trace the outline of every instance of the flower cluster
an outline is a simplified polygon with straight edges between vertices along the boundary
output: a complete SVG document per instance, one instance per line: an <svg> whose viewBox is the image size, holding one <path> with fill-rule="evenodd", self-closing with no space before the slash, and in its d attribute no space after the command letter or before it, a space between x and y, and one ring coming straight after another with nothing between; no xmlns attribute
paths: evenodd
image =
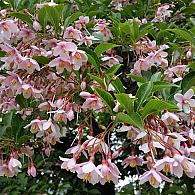
<svg viewBox="0 0 195 195"><path fill-rule="evenodd" d="M184 174L191 178L195 178L195 107L194 86L190 83L186 84L189 78L193 83L194 63L190 64L194 57L193 44L180 41L173 37L172 32L181 35L182 30L176 31L162 28L169 36L171 41L178 41L178 45L163 39L157 40L164 22L170 18L173 11L169 10L174 6L166 4L158 7L153 17L128 19L123 23L118 20L124 14L116 14L131 3L122 0L118 1L114 0L109 4L113 11L113 15L107 19L88 16L79 16L73 22L71 16L56 29L52 16L48 17L47 25L43 24L39 15L42 8L55 10L59 7L53 1L36 5L37 12L32 16L31 26L19 18L6 17L6 11L0 11L0 64L0 100L1 124L5 131L13 126L12 121L22 121L20 129L27 135L28 141L18 144L18 138L8 139L8 144L4 146L4 141L0 151L0 176L14 177L22 170L22 164L18 159L24 155L28 158L27 174L35 177L37 173L35 158L36 153L33 149L38 148L40 153L49 157L52 153L57 142L62 143L62 136L71 135L74 139L71 146L65 153L69 157L60 157L61 168L77 174L77 177L92 184L109 182L118 183L122 171L116 166L119 161L124 168L138 170L140 184L147 182L152 186L156 188L164 181L172 183L172 175L180 179ZM148 30L148 26L159 33L156 37ZM186 49L182 54L178 53L185 49L179 48L179 44L183 44ZM113 141L112 136L118 139L117 143ZM187 36L187 41L191 40L190 36ZM79 8L74 4L74 9ZM132 82L128 80L130 75ZM3 155L5 150L7 156Z"/></svg>

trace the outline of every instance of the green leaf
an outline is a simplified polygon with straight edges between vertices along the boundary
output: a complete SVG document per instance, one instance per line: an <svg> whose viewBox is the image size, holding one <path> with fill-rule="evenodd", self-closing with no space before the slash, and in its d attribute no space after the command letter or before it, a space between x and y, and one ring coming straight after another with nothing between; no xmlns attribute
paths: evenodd
<svg viewBox="0 0 195 195"><path fill-rule="evenodd" d="M184 92L185 92L193 86L195 86L195 71L193 71L185 75L181 83L181 88L184 94Z"/></svg>
<svg viewBox="0 0 195 195"><path fill-rule="evenodd" d="M24 98L22 94L18 94L15 99L16 99L16 102L22 107L20 108L24 108L28 107L28 103L26 99Z"/></svg>
<svg viewBox="0 0 195 195"><path fill-rule="evenodd" d="M72 23L76 20L81 16L84 14L81 12L75 12L77 13L73 13L71 16L67 17L65 21L64 22L64 27L65 29Z"/></svg>
<svg viewBox="0 0 195 195"><path fill-rule="evenodd" d="M60 31L61 29L60 26L60 17L56 9L54 8L56 7L49 6L45 6L48 17L48 19L49 19L51 23L54 28L56 36Z"/></svg>
<svg viewBox="0 0 195 195"><path fill-rule="evenodd" d="M47 13L46 6L42 7L38 12L38 19L41 25L44 32L46 31L46 27L48 19Z"/></svg>
<svg viewBox="0 0 195 195"><path fill-rule="evenodd" d="M95 59L94 60L93 56L87 53L86 54L88 58L88 62L92 65L93 65L95 69L96 69L99 74L100 72L100 67L97 63Z"/></svg>
<svg viewBox="0 0 195 195"><path fill-rule="evenodd" d="M115 105L114 103L114 99L111 95L111 94L104 90L99 88L96 88L94 89L96 93L102 100L108 108L111 113L113 112L113 109Z"/></svg>
<svg viewBox="0 0 195 195"><path fill-rule="evenodd" d="M96 76L89 73L88 74L89 76L98 83L100 84L103 89L106 89L104 81L100 78Z"/></svg>
<svg viewBox="0 0 195 195"><path fill-rule="evenodd" d="M116 116L116 121L118 122L122 122L133 125L134 126L140 129L140 130L144 130L143 123L143 122L140 116L138 116L140 115L134 112L133 112L129 114L122 113L118 113Z"/></svg>
<svg viewBox="0 0 195 195"><path fill-rule="evenodd" d="M132 81L136 81L142 83L143 83L147 82L144 78L133 74L127 74L128 77L131 77Z"/></svg>
<svg viewBox="0 0 195 195"><path fill-rule="evenodd" d="M33 59L37 61L38 63L43 64L48 64L50 61L50 59L44 56L33 56Z"/></svg>
<svg viewBox="0 0 195 195"><path fill-rule="evenodd" d="M2 123L6 126L8 127L11 126L13 116L13 112L9 112L5 114L4 114L2 118Z"/></svg>
<svg viewBox="0 0 195 195"><path fill-rule="evenodd" d="M86 54L88 57L88 62L95 67L96 71L100 74L101 70L100 69L100 62L98 57L94 51L88 48L84 47L80 47L78 48L86 52Z"/></svg>
<svg viewBox="0 0 195 195"><path fill-rule="evenodd" d="M188 32L184 30L180 29L167 29L167 30L172 32L176 34L177 35L178 35L182 38L188 41L189 41L189 42L194 44L195 41L192 35Z"/></svg>
<svg viewBox="0 0 195 195"><path fill-rule="evenodd" d="M189 63L188 67L194 69L195 71L195 62L194 62L190 64Z"/></svg>
<svg viewBox="0 0 195 195"><path fill-rule="evenodd" d="M105 73L108 74L113 74L114 75L119 69L122 65L123 64L117 64L115 65L114 65L107 70L106 71Z"/></svg>
<svg viewBox="0 0 195 195"><path fill-rule="evenodd" d="M178 107L174 104L164 101L157 99L152 99L144 106L142 114L142 119L146 118L149 115L156 112L159 112L166 109L167 110L171 112L177 111L178 109Z"/></svg>
<svg viewBox="0 0 195 195"><path fill-rule="evenodd" d="M29 135L24 135L20 137L17 141L19 145L21 145L25 143L31 139L33 137Z"/></svg>
<svg viewBox="0 0 195 195"><path fill-rule="evenodd" d="M122 83L118 77L112 74L107 74L106 77L107 86L108 85L111 83L115 89L117 91L115 92L121 93L125 92L124 88Z"/></svg>
<svg viewBox="0 0 195 195"><path fill-rule="evenodd" d="M115 94L116 99L119 101L120 105L122 105L127 112L129 113L133 112L133 105L134 99L129 97L128 95L124 93L119 93L121 94Z"/></svg>
<svg viewBox="0 0 195 195"><path fill-rule="evenodd" d="M31 17L30 16L23 13L17 12L13 12L8 15L13 16L23 21L24 22L25 22L31 26L33 25L33 21Z"/></svg>
<svg viewBox="0 0 195 195"><path fill-rule="evenodd" d="M153 84L150 80L148 83L145 83L141 85L137 91L136 96L137 100L136 101L136 105L135 103L136 110L139 110L140 106L146 101L148 97L151 93L152 92Z"/></svg>
<svg viewBox="0 0 195 195"><path fill-rule="evenodd" d="M4 51L0 51L0 57L5 57L6 56L6 52Z"/></svg>
<svg viewBox="0 0 195 195"><path fill-rule="evenodd" d="M152 92L160 91L161 89L168 88L177 87L178 89L179 86L175 84L170 83L163 81L158 81L153 83L153 87Z"/></svg>
<svg viewBox="0 0 195 195"><path fill-rule="evenodd" d="M98 45L95 49L96 50L94 50L97 55L98 56L99 56L103 53L109 49L116 47L119 47L121 45L117 45L112 43L102 43Z"/></svg>

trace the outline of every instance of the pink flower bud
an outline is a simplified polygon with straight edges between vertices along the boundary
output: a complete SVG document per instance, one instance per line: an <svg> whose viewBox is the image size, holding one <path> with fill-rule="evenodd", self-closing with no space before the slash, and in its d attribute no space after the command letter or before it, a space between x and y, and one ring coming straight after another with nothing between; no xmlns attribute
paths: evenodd
<svg viewBox="0 0 195 195"><path fill-rule="evenodd" d="M32 162L28 168L28 171L27 172L30 177L31 174L32 177L36 177L36 169L33 163Z"/></svg>
<svg viewBox="0 0 195 195"><path fill-rule="evenodd" d="M82 81L81 86L81 90L84 91L85 91L86 87L86 81L84 81L86 80Z"/></svg>
<svg viewBox="0 0 195 195"><path fill-rule="evenodd" d="M40 23L35 20L33 23L33 29L34 27L35 31L39 31L41 29L41 25L39 24Z"/></svg>

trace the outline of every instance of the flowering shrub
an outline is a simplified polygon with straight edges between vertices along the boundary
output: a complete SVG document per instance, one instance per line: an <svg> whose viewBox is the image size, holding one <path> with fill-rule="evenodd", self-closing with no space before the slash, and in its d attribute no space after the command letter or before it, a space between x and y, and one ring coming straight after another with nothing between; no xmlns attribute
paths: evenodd
<svg viewBox="0 0 195 195"><path fill-rule="evenodd" d="M185 1L181 2L173 1L171 5L164 1L157 3L149 1L92 1L91 5L86 1L65 2L55 1L38 3L29 1L5 1L1 1L0 22L0 105L1 118L0 143L0 176L12 177L26 171L29 176L35 177L40 170L44 170L44 167L38 168L36 157L41 154L43 158L51 157L58 151L57 144L65 145L65 138L73 140L69 143L56 161L64 172L68 171L76 173L77 177L92 184L118 183L119 179L123 176L126 169L135 170L139 178L139 185L146 183L156 188L165 182L172 183L177 178L188 177L195 178L195 97L194 93L195 80L194 47L195 43L194 18L190 17L195 7L194 2Z"/></svg>

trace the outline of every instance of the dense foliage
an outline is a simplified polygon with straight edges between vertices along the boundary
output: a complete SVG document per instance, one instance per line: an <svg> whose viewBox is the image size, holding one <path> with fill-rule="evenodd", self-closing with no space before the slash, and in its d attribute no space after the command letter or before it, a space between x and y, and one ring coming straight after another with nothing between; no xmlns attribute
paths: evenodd
<svg viewBox="0 0 195 195"><path fill-rule="evenodd" d="M118 190L120 194L187 194L195 194L193 186L195 173L195 65L193 61L195 57L195 2L188 0L179 1L141 0L134 1L118 0L72 0L68 1L60 0L53 1L3 0L0 3L0 133L0 178L0 188L2 193L15 194L83 194L114 194L115 188L119 181L127 176L133 179L131 183Z"/></svg>

